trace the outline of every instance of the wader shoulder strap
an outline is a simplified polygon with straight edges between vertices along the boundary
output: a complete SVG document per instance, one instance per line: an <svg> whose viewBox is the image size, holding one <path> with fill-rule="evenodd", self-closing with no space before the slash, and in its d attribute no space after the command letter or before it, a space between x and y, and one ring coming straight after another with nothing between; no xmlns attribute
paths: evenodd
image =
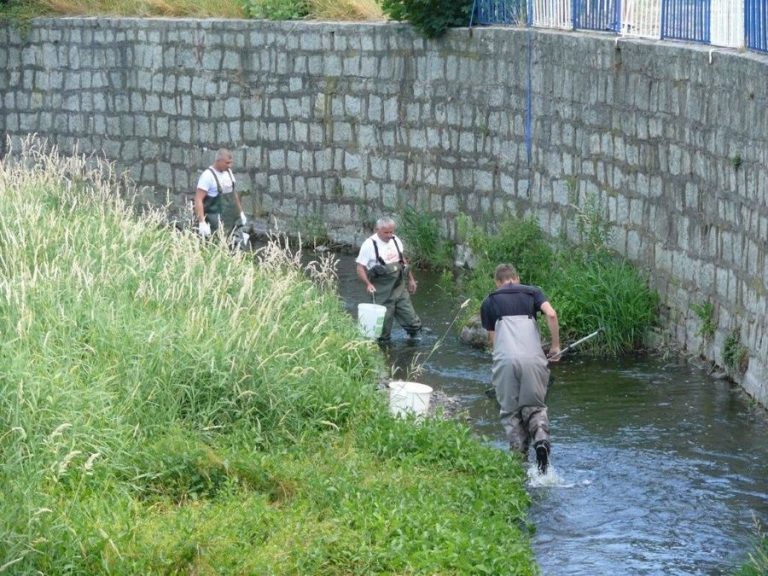
<svg viewBox="0 0 768 576"><path fill-rule="evenodd" d="M375 253L376 260L383 266L387 265L386 264L380 255L377 243L375 240L372 240L373 245Z"/></svg>
<svg viewBox="0 0 768 576"><path fill-rule="evenodd" d="M405 264L404 257L402 251L400 247L400 243L399 239L395 236L393 236L393 240L398 253L399 261L400 264L404 266Z"/></svg>
<svg viewBox="0 0 768 576"><path fill-rule="evenodd" d="M405 264L403 255L397 239L397 238L393 236L393 240L397 251L398 252L399 262L402 266ZM372 242L374 247L375 255L377 260L381 265L386 266L385 261L381 257L379 253L377 242L373 239Z"/></svg>
<svg viewBox="0 0 768 576"><path fill-rule="evenodd" d="M217 186L217 190L219 195L223 194L222 187L218 178L215 172L212 167L207 168L213 176ZM232 184L232 193L235 189L235 181L231 169L227 169L230 176L230 180Z"/></svg>

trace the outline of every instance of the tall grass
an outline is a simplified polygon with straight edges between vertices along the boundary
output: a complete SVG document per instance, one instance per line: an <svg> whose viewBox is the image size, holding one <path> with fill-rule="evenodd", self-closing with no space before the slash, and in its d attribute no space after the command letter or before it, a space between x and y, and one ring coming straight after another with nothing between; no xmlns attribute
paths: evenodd
<svg viewBox="0 0 768 576"><path fill-rule="evenodd" d="M380 21L386 19L380 4L375 0L308 0L309 9L309 13L313 19L340 21Z"/></svg>
<svg viewBox="0 0 768 576"><path fill-rule="evenodd" d="M735 572L735 576L764 576L768 575L768 536L759 521L755 520L755 539L753 551L749 553L749 560Z"/></svg>
<svg viewBox="0 0 768 576"><path fill-rule="evenodd" d="M355 327L334 291L332 262L317 262L302 268L300 256L276 241L255 256L230 253L224 242L201 243L194 236L173 231L158 212L136 216L129 200L133 190L104 164L78 157L63 157L31 139L0 162L0 198L5 209L0 224L0 424L0 534L0 568L10 573L82 574L195 573L267 574L484 573L532 574L534 569L523 523L527 498L522 491L522 468L504 454L481 445L459 424L428 421L421 424L392 420L374 384L383 365L376 346L357 338Z"/></svg>
<svg viewBox="0 0 768 576"><path fill-rule="evenodd" d="M203 0L11 0L6 4L0 3L0 17L4 14L28 18L43 15L59 15L72 16L105 15L139 17L180 17L203 18L265 18L275 20L286 20L302 18L342 21L378 21L386 19L380 6L375 0L223 0L219 1Z"/></svg>
<svg viewBox="0 0 768 576"><path fill-rule="evenodd" d="M451 254L453 250L453 246L443 238L437 218L433 214L410 207L406 207L402 213L398 230L398 235L403 237L407 245L409 261L415 266L420 267L449 268L451 264Z"/></svg>
<svg viewBox="0 0 768 576"><path fill-rule="evenodd" d="M222 0L218 1L206 0L10 0L9 5L23 6L25 15L83 15L101 15L145 17L242 18L247 17L242 0Z"/></svg>

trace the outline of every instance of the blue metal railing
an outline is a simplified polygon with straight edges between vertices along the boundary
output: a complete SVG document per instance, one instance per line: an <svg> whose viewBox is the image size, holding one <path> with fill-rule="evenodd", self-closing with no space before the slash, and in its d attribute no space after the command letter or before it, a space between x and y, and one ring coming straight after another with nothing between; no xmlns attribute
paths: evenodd
<svg viewBox="0 0 768 576"><path fill-rule="evenodd" d="M475 0L472 18L473 22L482 25L527 25L526 4L526 0Z"/></svg>
<svg viewBox="0 0 768 576"><path fill-rule="evenodd" d="M710 43L712 18L711 0L661 0L661 38ZM622 0L572 0L573 28L619 33L622 29ZM533 22L533 2L529 0L474 0L474 7L470 24L528 26ZM744 35L746 47L753 50L768 52L768 0L731 0L735 2L744 2Z"/></svg>
<svg viewBox="0 0 768 576"><path fill-rule="evenodd" d="M711 0L663 0L661 12L661 37L665 38L710 43Z"/></svg>
<svg viewBox="0 0 768 576"><path fill-rule="evenodd" d="M620 30L621 12L621 0L573 0L573 16L575 29L582 29L617 32Z"/></svg>
<svg viewBox="0 0 768 576"><path fill-rule="evenodd" d="M745 11L745 30L746 44L748 48L765 52L768 52L768 0L746 0Z"/></svg>

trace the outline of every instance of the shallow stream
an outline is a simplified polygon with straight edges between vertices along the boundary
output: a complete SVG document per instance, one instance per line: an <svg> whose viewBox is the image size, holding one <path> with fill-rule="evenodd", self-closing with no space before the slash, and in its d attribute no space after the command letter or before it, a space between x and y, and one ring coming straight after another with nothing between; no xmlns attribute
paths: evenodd
<svg viewBox="0 0 768 576"><path fill-rule="evenodd" d="M542 576L569 576L728 575L748 557L755 533L755 518L768 527L768 418L765 411L753 405L734 384L712 378L705 369L678 359L666 360L660 356L594 360L573 354L552 367L555 380L548 398L553 444L551 472L544 478L530 470L529 491L533 502L529 518L536 528L532 541ZM457 400L470 417L471 425L494 445L507 449L495 404L484 393L490 382L490 354L464 346L448 328L458 312L455 301L436 285L437 277L418 271L420 290L412 300L428 331L415 343L409 342L404 332L396 327L388 353L391 364L401 370L397 377L405 377L410 366L422 364L420 381ZM358 302L367 301L361 283L355 278L353 257L343 255L339 267L339 291L353 316Z"/></svg>

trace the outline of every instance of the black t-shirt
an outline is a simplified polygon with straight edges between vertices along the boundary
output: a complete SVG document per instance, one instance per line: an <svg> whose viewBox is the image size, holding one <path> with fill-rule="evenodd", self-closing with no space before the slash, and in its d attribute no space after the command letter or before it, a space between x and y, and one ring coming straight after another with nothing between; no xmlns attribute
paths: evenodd
<svg viewBox="0 0 768 576"><path fill-rule="evenodd" d="M527 315L533 317L541 311L541 306L548 300L539 287L519 284L509 284L503 286L492 293L484 300L481 306L481 321L484 328L489 331L494 331L497 320L503 316L514 316Z"/></svg>

